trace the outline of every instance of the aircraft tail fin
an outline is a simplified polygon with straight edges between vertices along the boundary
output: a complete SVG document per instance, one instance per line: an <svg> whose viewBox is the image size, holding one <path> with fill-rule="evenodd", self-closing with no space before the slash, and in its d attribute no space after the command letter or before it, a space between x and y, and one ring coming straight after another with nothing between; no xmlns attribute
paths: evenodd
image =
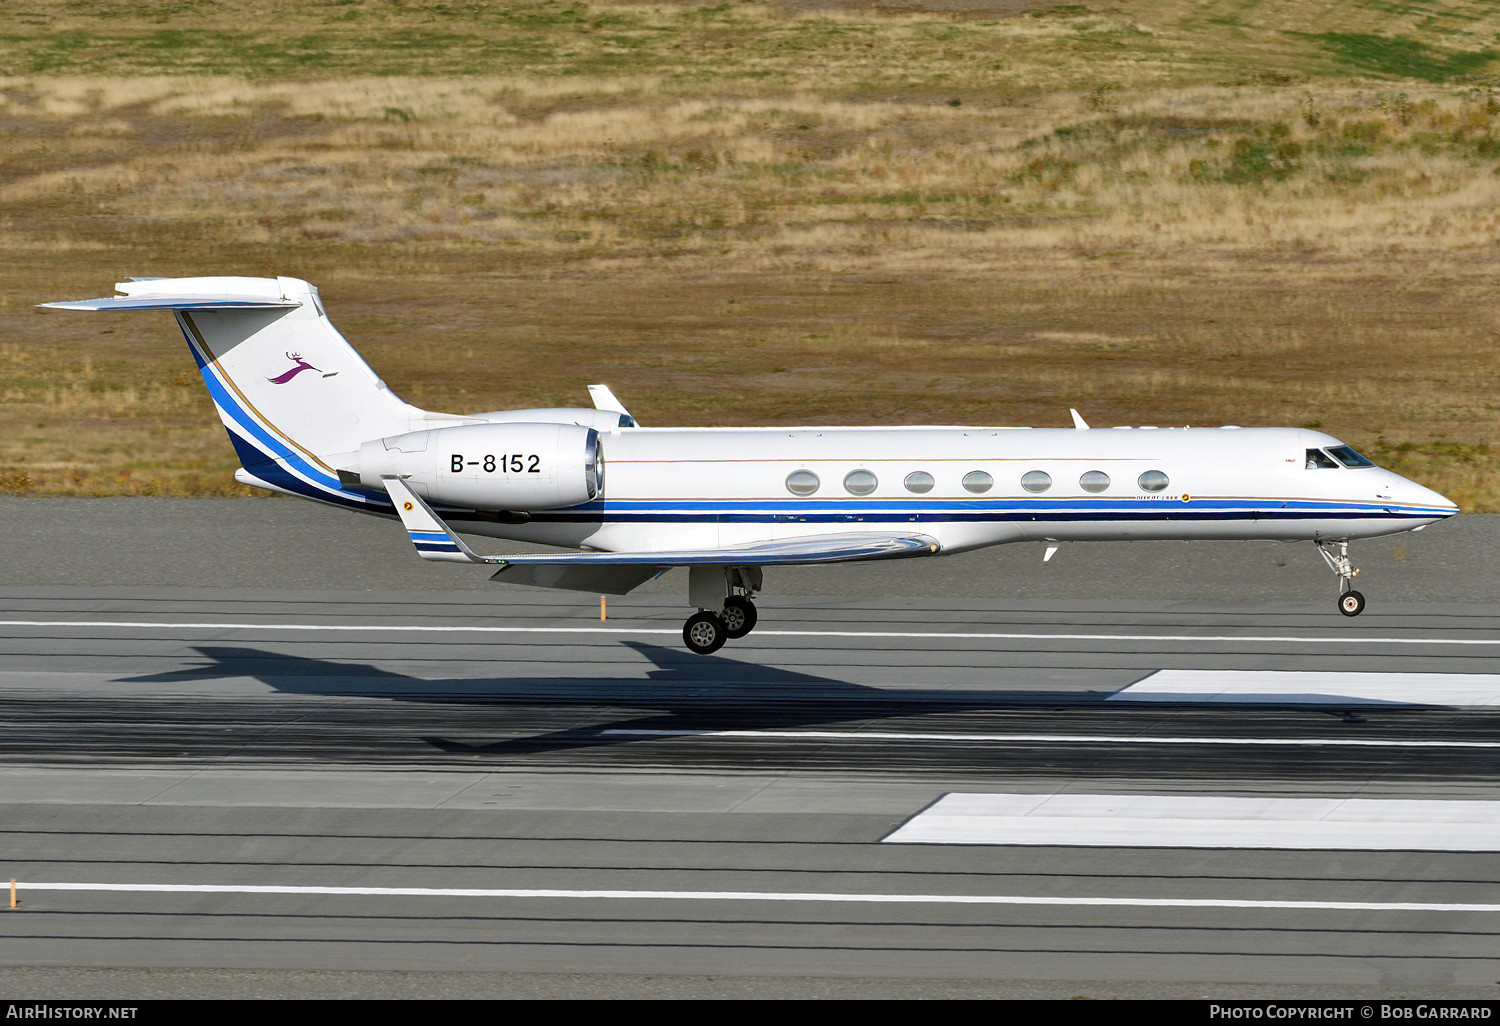
<svg viewBox="0 0 1500 1026"><path fill-rule="evenodd" d="M253 485L366 508L373 505L388 511L384 495L372 496L344 488L337 471L341 454L357 453L362 442L424 428L431 416L396 397L328 320L315 286L296 278L208 277L136 279L115 286L124 295L85 301L41 304L50 308L97 311L171 310L175 315L244 468L235 477Z"/></svg>

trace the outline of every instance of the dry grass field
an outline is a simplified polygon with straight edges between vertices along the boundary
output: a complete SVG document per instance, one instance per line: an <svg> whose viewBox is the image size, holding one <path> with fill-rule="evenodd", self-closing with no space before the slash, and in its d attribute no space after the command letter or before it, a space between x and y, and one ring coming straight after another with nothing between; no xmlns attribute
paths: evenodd
<svg viewBox="0 0 1500 1026"><path fill-rule="evenodd" d="M1500 511L1496 475L1500 314L1500 7L1484 1L1163 0L1146 5L960 0L679 3L216 0L5 0L0 26L0 491L40 493L236 494L233 455L169 318L35 312L35 302L103 295L124 275L291 274L320 284L333 320L405 399L453 411L586 402L585 383L606 380L647 424L938 423L1066 425L1073 405L1095 424L1318 425L1475 510Z"/></svg>

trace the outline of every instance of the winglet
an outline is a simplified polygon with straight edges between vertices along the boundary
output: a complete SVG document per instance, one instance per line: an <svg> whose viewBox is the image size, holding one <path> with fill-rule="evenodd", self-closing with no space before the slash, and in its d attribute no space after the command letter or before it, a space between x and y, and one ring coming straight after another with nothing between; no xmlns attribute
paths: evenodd
<svg viewBox="0 0 1500 1026"><path fill-rule="evenodd" d="M1079 430L1087 430L1090 428L1076 409L1070 408L1069 411L1071 415L1075 428Z"/></svg>
<svg viewBox="0 0 1500 1026"><path fill-rule="evenodd" d="M424 559L438 561L480 563L505 563L503 559L478 556L461 540L401 478L393 476L382 476L382 482L418 553Z"/></svg>
<svg viewBox="0 0 1500 1026"><path fill-rule="evenodd" d="M631 423L621 426L638 426L637 422L606 384L590 384L588 389L595 408L601 411L618 413Z"/></svg>

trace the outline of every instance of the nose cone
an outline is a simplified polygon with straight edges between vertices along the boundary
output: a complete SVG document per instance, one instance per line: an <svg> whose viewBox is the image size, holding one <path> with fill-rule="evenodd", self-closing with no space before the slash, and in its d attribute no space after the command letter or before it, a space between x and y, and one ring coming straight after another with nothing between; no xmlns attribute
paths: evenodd
<svg viewBox="0 0 1500 1026"><path fill-rule="evenodd" d="M1439 521L1459 512L1457 505L1441 494L1420 484L1393 474L1391 496L1402 508L1402 512L1423 525Z"/></svg>

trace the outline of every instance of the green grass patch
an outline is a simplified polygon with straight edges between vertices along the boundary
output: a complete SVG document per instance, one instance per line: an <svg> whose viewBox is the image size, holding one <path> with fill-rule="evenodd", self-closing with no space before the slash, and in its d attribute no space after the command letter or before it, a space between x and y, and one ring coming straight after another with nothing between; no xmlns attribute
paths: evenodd
<svg viewBox="0 0 1500 1026"><path fill-rule="evenodd" d="M1353 4L1364 9L1395 17L1422 16L1424 20L1431 21L1453 20L1466 22L1476 20L1476 15L1454 9L1446 3L1434 2L1410 2L1410 0L1353 0Z"/></svg>
<svg viewBox="0 0 1500 1026"><path fill-rule="evenodd" d="M1419 79L1431 82L1445 82L1485 70L1499 55L1493 50L1470 51L1452 50L1405 37L1389 37L1367 33L1324 33L1305 35L1342 64L1366 74Z"/></svg>

